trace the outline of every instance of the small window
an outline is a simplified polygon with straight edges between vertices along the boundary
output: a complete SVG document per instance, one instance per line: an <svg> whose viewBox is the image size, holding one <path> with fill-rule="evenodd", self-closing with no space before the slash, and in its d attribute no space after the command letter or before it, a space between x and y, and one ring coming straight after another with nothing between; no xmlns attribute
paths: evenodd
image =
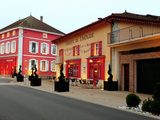
<svg viewBox="0 0 160 120"><path fill-rule="evenodd" d="M32 68L36 67L35 66L35 64L38 71L38 60L32 59L30 59L29 62L29 70L32 71Z"/></svg>
<svg viewBox="0 0 160 120"><path fill-rule="evenodd" d="M5 36L4 33L3 35L2 33L2 40Z"/></svg>
<svg viewBox="0 0 160 120"><path fill-rule="evenodd" d="M55 61L51 61L51 70L52 72L56 71L56 66Z"/></svg>
<svg viewBox="0 0 160 120"><path fill-rule="evenodd" d="M11 52L14 53L16 52L16 41L12 41L11 44Z"/></svg>
<svg viewBox="0 0 160 120"><path fill-rule="evenodd" d="M14 30L12 33L12 35L13 37L16 33Z"/></svg>
<svg viewBox="0 0 160 120"><path fill-rule="evenodd" d="M40 70L43 71L48 71L48 61L46 60L41 60L40 65Z"/></svg>
<svg viewBox="0 0 160 120"><path fill-rule="evenodd" d="M29 48L29 52L32 53L38 53L38 43L33 41L30 41Z"/></svg>
<svg viewBox="0 0 160 120"><path fill-rule="evenodd" d="M94 54L97 55L99 55L99 43L95 43L95 47L94 45L95 49L93 50L95 50Z"/></svg>
<svg viewBox="0 0 160 120"><path fill-rule="evenodd" d="M47 38L47 34L45 33L43 33L43 38Z"/></svg>
<svg viewBox="0 0 160 120"><path fill-rule="evenodd" d="M41 43L41 53L44 54L49 54L49 44L45 43Z"/></svg>
<svg viewBox="0 0 160 120"><path fill-rule="evenodd" d="M7 34L7 37L11 36L10 35L9 31Z"/></svg>
<svg viewBox="0 0 160 120"><path fill-rule="evenodd" d="M6 45L6 53L9 53L10 51L10 42L7 42Z"/></svg>
<svg viewBox="0 0 160 120"><path fill-rule="evenodd" d="M52 44L51 47L51 53L52 55L56 55L57 53L57 46L54 44Z"/></svg>
<svg viewBox="0 0 160 120"><path fill-rule="evenodd" d="M74 46L73 49L73 56L75 56L79 55L79 44L78 46Z"/></svg>
<svg viewBox="0 0 160 120"><path fill-rule="evenodd" d="M4 54L4 43L2 43L1 46L1 54Z"/></svg>

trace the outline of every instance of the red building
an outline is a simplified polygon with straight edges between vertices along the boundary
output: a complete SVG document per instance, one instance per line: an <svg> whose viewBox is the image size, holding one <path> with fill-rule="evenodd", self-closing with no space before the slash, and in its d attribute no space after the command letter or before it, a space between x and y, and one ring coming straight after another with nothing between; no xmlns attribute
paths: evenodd
<svg viewBox="0 0 160 120"><path fill-rule="evenodd" d="M42 15L40 21L32 16L30 16L23 19L19 20L8 26L0 30L0 75L10 75L14 72L14 68L16 67L18 73L19 66L22 65L22 74L29 75L31 74L31 69L34 64L36 64L37 68L37 73L40 75L56 75L55 62L55 58L57 54L57 47L56 45L51 43L51 40L56 39L64 35L64 33L50 26L43 22L43 18Z"/></svg>

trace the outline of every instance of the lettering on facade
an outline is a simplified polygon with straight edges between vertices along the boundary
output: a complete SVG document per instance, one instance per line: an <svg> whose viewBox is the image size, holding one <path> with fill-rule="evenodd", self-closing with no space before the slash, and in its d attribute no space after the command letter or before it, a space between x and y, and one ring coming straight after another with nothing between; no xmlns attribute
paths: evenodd
<svg viewBox="0 0 160 120"><path fill-rule="evenodd" d="M92 33L88 33L90 34L83 35L77 38L70 40L66 42L66 45L70 45L76 43L80 41L83 41L89 39L94 38L94 32Z"/></svg>

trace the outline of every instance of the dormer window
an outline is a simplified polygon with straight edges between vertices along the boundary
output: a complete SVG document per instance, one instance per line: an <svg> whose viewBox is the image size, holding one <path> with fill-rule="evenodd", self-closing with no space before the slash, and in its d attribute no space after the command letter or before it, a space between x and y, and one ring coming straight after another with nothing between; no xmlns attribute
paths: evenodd
<svg viewBox="0 0 160 120"><path fill-rule="evenodd" d="M47 34L45 33L43 33L43 38L47 38Z"/></svg>

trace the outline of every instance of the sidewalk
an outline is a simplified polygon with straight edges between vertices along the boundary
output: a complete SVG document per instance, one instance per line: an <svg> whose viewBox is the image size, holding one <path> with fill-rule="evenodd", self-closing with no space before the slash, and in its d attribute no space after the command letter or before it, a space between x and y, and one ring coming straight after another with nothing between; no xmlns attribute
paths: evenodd
<svg viewBox="0 0 160 120"><path fill-rule="evenodd" d="M54 81L52 80L42 80L42 85L40 86L34 86L36 87L30 86L30 82L28 82L28 85L24 85L26 84L23 82L13 82L9 84L16 85L20 85L27 86L33 88L40 90L47 91L45 92L50 92L56 94L67 96L73 98L74 98L91 102L107 106L117 107L117 108L121 106L126 106L126 96L131 92L121 91L106 91L99 89L87 89L83 88L80 86L70 86L70 92L55 92L54 89ZM145 99L152 98L152 95L136 93L140 98L141 100L141 105Z"/></svg>

